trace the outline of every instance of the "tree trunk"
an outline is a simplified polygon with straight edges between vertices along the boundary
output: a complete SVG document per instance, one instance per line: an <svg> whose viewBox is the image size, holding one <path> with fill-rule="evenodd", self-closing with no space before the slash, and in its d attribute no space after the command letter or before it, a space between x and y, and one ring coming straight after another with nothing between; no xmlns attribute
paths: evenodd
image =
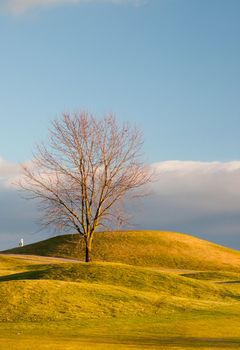
<svg viewBox="0 0 240 350"><path fill-rule="evenodd" d="M91 262L91 243L87 242L86 243L85 259L85 262Z"/></svg>

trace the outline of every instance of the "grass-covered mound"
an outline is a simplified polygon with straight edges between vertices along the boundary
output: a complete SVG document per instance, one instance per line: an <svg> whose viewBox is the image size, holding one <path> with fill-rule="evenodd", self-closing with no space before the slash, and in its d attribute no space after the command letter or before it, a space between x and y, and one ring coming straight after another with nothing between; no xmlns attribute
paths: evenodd
<svg viewBox="0 0 240 350"><path fill-rule="evenodd" d="M89 318L148 316L169 312L180 311L207 310L217 311L236 304L236 295L223 287L164 272L158 272L147 269L120 264L110 263L93 263L89 264L80 263L76 264L42 265L40 270L38 265L36 270L29 269L29 271L0 277L0 321L16 321L59 320Z"/></svg>
<svg viewBox="0 0 240 350"><path fill-rule="evenodd" d="M94 262L89 264L68 262L60 262L56 259L32 256L0 256L0 350L39 350L76 350L80 349L89 350L176 349L238 349L240 344L240 321L239 284L222 284L214 282L215 274L224 276L229 282L238 273L222 271L204 271L209 276L203 280L194 278L200 271L192 272L190 278L183 270L179 276L179 270L168 272L153 268L128 265L120 263Z"/></svg>
<svg viewBox="0 0 240 350"><path fill-rule="evenodd" d="M75 264L62 264L50 266L44 269L19 273L6 276L0 277L0 282L6 281L27 280L48 280L86 283L108 285L158 293L166 293L170 295L185 297L191 297L199 299L221 297L227 297L225 290L201 281L197 281L174 274L149 270L145 268L136 267L117 263L91 263L89 264L81 263Z"/></svg>
<svg viewBox="0 0 240 350"><path fill-rule="evenodd" d="M24 260L20 260L16 258L0 255L0 276L7 275L8 275L15 272L16 271L25 271L26 266L27 266L30 264Z"/></svg>
<svg viewBox="0 0 240 350"><path fill-rule="evenodd" d="M51 257L46 257L30 256L32 255L27 256L19 255L17 256L0 255L0 276L4 276L5 275L7 276L13 274L17 272L24 272L30 270L42 269L43 268L47 265L57 263L59 263L59 259L49 258ZM66 260L67 263L70 260Z"/></svg>
<svg viewBox="0 0 240 350"><path fill-rule="evenodd" d="M129 231L125 232L101 232L96 234L93 246L93 260L100 261L119 262L139 266L163 267L167 268L197 270L216 270L240 272L240 252L235 251L188 235L172 232L150 231ZM35 254L45 256L51 256L71 258L82 260L84 259L84 247L83 242L78 235L65 235L52 238L30 245L5 251L5 253L28 254Z"/></svg>

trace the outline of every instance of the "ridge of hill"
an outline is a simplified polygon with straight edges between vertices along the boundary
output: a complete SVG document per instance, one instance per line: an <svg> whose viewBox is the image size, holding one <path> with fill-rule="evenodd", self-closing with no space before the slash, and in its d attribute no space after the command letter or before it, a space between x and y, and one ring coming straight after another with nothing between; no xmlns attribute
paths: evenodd
<svg viewBox="0 0 240 350"><path fill-rule="evenodd" d="M174 232L158 231L115 231L111 232L97 232L93 244L93 261L118 262L138 266L144 266L160 268L185 269L203 271L217 271L215 270L240 272L240 252L188 235ZM58 236L32 244L4 251L3 254L27 254L44 256L59 257L84 260L84 242L78 234Z"/></svg>
<svg viewBox="0 0 240 350"><path fill-rule="evenodd" d="M87 349L92 350L115 349L151 349L155 348L202 349L238 349L240 344L239 329L239 320L240 308L239 299L240 273L236 271L216 270L195 270L165 269L158 265L147 265L149 256L140 256L141 246L136 238L136 248L137 261L145 266L112 262L98 262L86 263L64 259L32 255L14 255L0 254L0 349L9 350L31 350L33 345L36 349ZM196 263L195 258L200 259L200 255L196 255L199 250L208 249L208 253L223 255L218 261L218 266L223 266L226 258L232 259L230 268L234 269L234 260L238 269L237 260L239 253L202 241L197 240L201 248L195 249L192 264ZM166 249L161 251L163 259L158 255L158 264L163 264L167 257L174 251ZM172 238L191 243L192 237L174 234ZM43 254L50 245L47 240L33 246L39 249L40 244ZM178 255L184 252L183 247L175 254L175 261L178 268L183 262ZM59 248L56 244L62 237L52 238L52 249L59 252ZM149 241L153 233L147 233ZM119 241L119 233L114 237ZM106 239L107 234L100 237Z"/></svg>
<svg viewBox="0 0 240 350"><path fill-rule="evenodd" d="M0 276L0 322L13 321L47 321L90 318L97 318L117 316L143 316L160 315L167 312L192 312L200 310L210 312L226 312L229 308L239 311L238 293L227 286L197 280L179 275L151 270L146 268L116 263L97 262L88 264L84 263L65 263L44 265L32 264L26 260L25 271L11 273Z"/></svg>

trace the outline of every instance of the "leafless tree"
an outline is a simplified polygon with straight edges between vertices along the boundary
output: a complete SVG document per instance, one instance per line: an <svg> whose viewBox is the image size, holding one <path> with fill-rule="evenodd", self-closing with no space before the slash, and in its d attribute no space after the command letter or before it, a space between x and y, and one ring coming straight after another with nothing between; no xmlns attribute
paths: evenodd
<svg viewBox="0 0 240 350"><path fill-rule="evenodd" d="M44 214L40 222L46 226L54 226L59 229L75 230L84 238L86 249L86 263L91 260L92 241L96 230L116 221L124 223L124 215L119 209L119 204L130 191L136 195L138 189L150 181L151 176L148 169L141 161L141 156L140 152L142 144L141 132L136 128L132 128L128 124L120 125L112 115L107 116L100 120L87 113L83 112L73 116L65 114L62 118L53 122L48 141L38 146L36 152L33 156L33 160L29 166L23 166L23 176L19 185L30 194L29 198L38 199Z"/></svg>

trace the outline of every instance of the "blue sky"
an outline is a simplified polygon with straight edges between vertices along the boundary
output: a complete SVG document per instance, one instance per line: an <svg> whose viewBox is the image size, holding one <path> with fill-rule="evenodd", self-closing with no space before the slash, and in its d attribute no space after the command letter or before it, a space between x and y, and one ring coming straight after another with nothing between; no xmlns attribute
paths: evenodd
<svg viewBox="0 0 240 350"><path fill-rule="evenodd" d="M185 161L227 163L232 170L231 161L240 160L240 139L239 135L240 119L240 6L239 0L148 0L144 1L126 0L113 1L53 0L1 0L0 15L0 158L4 159L4 169L13 164L31 159L31 154L34 144L44 139L51 120L65 112L75 112L84 108L99 116L112 111L119 119L135 123L143 130L145 137L144 151L149 164L173 160L182 161L185 168ZM198 234L233 246L240 247L240 234L238 240L238 212L240 206L238 202L229 214L228 206L208 218L209 225L201 226L206 220L205 214L195 222L192 217L181 216L179 221L159 221L154 228L176 229ZM222 216L229 215L225 222L230 222L234 215L234 229L225 226L220 236L211 236L212 232L222 225ZM8 234L7 223L1 231L5 238ZM228 240L224 235L228 230L233 237ZM227 194L230 201L234 189ZM219 164L220 174L225 168ZM7 218L1 214L0 221ZM26 225L21 225L16 221L27 232ZM147 224L142 223L145 229Z"/></svg>
<svg viewBox="0 0 240 350"><path fill-rule="evenodd" d="M5 158L16 161L22 161L31 157L31 146L37 141L44 138L50 120L58 116L64 111L76 111L80 109L87 109L99 115L111 111L120 119L136 122L145 132L145 149L150 161L156 161L172 159L211 160L230 160L239 158L240 150L240 139L238 134L240 109L239 99L240 89L240 20L240 1L202 0L150 0L138 6L130 2L116 5L103 1L75 4L69 4L31 8L20 14L3 11L0 17L0 40L1 44L0 71L0 118L1 122L0 137L0 153Z"/></svg>

